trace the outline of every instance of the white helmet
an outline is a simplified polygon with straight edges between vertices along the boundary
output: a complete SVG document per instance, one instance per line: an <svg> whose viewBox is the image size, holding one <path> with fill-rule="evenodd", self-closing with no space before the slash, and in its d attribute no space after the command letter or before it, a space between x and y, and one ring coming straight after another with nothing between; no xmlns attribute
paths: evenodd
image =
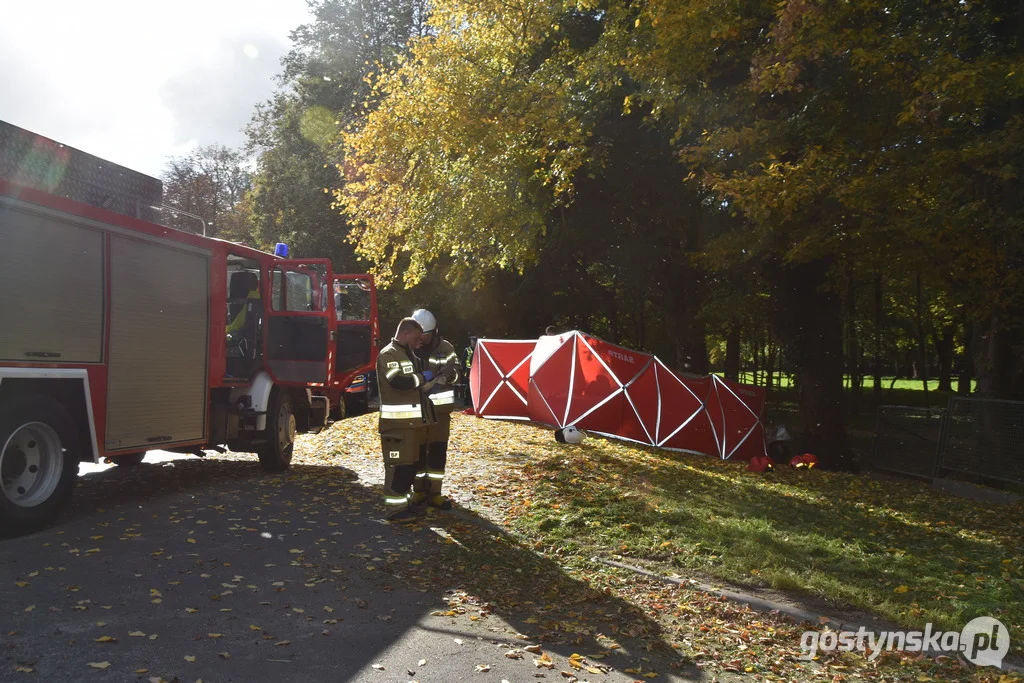
<svg viewBox="0 0 1024 683"><path fill-rule="evenodd" d="M555 431L556 441L573 444L579 444L583 440L585 436L584 432L580 431L573 425L569 425L565 427Z"/></svg>
<svg viewBox="0 0 1024 683"><path fill-rule="evenodd" d="M424 333L431 333L436 331L437 325L434 315L429 311L425 309L417 309L410 316L420 324Z"/></svg>

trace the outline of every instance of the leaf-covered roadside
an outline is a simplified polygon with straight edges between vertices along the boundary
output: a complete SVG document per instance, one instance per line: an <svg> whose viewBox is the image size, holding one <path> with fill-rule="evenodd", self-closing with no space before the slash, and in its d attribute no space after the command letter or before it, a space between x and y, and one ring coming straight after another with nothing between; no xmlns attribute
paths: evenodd
<svg viewBox="0 0 1024 683"><path fill-rule="evenodd" d="M547 456L523 468L523 476L533 483L531 495L510 513L516 527L555 546L577 546L582 553L612 553L647 563L667 571L692 570L730 582L799 590L825 598L832 604L871 610L906 627L930 622L945 629L958 629L973 617L985 614L998 617L1012 629L1016 643L1024 636L1024 564L1020 509L998 510L941 495L917 483L883 481L816 471L782 469L767 476L746 472L744 464L666 453L595 439L567 453Z"/></svg>
<svg viewBox="0 0 1024 683"><path fill-rule="evenodd" d="M654 450L596 438L577 446L556 443L547 429L455 415L446 488L461 506L479 513L494 526L465 524L435 580L461 581L470 597L505 611L514 611L550 638L569 643L586 632L616 638L618 631L641 638L657 622L661 634L654 644L670 643L682 664L695 664L710 671L743 673L761 680L825 679L838 680L1001 680L998 675L947 659L936 660L886 653L872 664L859 655L825 657L810 666L797 660L802 626L715 598L695 589L674 586L593 562L593 556L615 558L668 574L703 577L811 593L838 607L869 609L906 626L959 629L971 617L988 613L1009 626L1016 652L1024 634L1024 568L1019 508L996 510L933 493L914 483L879 481L820 472L777 472L767 477L747 473L740 464ZM372 482L380 478L374 415L343 422L305 450L304 459L339 461ZM602 594L614 595L635 607L639 622L630 615L594 615L586 608L588 597ZM508 546L535 550L536 567L516 565L509 571Z"/></svg>

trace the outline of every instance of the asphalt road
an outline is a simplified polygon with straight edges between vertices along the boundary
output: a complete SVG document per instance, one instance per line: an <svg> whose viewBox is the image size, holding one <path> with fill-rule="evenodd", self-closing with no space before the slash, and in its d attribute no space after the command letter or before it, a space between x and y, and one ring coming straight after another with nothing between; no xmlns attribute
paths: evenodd
<svg viewBox="0 0 1024 683"><path fill-rule="evenodd" d="M513 614L495 614L458 592L459 587L417 582L408 570L452 542L445 528L451 518L434 512L425 524L397 528L382 520L378 492L343 467L298 467L283 475L264 475L255 460L206 459L152 454L139 467L84 466L72 501L54 527L30 536L0 540L0 680L93 681L437 681L587 681L649 680L641 672L661 670L655 681L701 680L700 671L687 678L666 673L666 663L627 645L603 660L568 661L582 646L538 644ZM550 656L553 667L538 666L535 660Z"/></svg>

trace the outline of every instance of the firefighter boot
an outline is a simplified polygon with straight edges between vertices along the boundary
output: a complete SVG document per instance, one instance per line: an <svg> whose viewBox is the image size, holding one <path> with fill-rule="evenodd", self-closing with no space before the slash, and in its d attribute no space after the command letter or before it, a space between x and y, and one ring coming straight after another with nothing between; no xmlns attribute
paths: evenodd
<svg viewBox="0 0 1024 683"><path fill-rule="evenodd" d="M452 503L448 498L439 493L438 494L434 494L427 498L426 503L429 506L444 511L452 510Z"/></svg>
<svg viewBox="0 0 1024 683"><path fill-rule="evenodd" d="M409 502L409 509L418 516L422 516L426 515L427 499L427 493L420 491L414 491L411 496Z"/></svg>
<svg viewBox="0 0 1024 683"><path fill-rule="evenodd" d="M416 522L420 517L411 509L405 509L387 518L388 521L392 523L405 524Z"/></svg>

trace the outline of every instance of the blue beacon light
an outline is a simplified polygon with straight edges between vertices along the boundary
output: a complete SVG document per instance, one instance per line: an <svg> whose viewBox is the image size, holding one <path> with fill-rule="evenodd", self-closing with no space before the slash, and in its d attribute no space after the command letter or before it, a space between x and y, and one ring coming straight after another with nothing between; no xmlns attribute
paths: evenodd
<svg viewBox="0 0 1024 683"><path fill-rule="evenodd" d="M287 258L289 253L289 246L285 243L277 243L275 247L274 254L276 257Z"/></svg>

